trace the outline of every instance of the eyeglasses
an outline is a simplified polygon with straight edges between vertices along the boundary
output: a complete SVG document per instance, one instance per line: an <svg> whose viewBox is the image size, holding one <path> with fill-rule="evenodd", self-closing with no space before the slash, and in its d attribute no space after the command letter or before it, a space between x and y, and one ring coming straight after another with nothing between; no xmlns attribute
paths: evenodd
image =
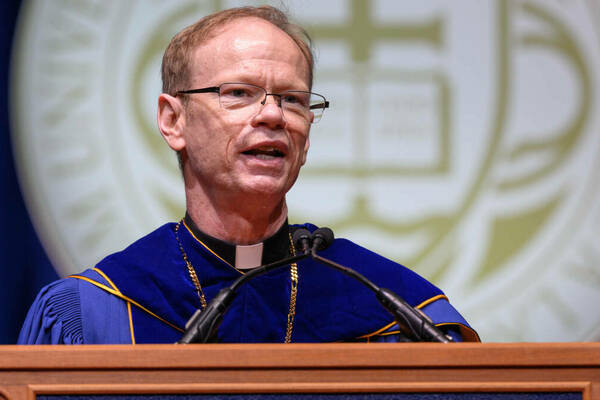
<svg viewBox="0 0 600 400"><path fill-rule="evenodd" d="M219 96L219 100L221 108L231 111L247 113L250 115L257 112L266 102L268 96L273 96L282 111L285 118L301 118L311 123L311 113L313 116L312 123L318 122L321 118L325 108L329 108L329 102L321 95L312 92L292 90L279 93L268 93L263 87L245 83L224 83L218 86L196 89L185 90L176 92L176 95L203 93L217 93Z"/></svg>

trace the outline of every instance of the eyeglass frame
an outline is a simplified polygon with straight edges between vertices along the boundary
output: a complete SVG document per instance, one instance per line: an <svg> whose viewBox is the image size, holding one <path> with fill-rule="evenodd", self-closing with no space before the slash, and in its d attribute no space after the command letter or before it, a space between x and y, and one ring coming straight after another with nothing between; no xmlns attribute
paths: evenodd
<svg viewBox="0 0 600 400"><path fill-rule="evenodd" d="M311 110L319 108L323 109L323 113L326 108L329 108L329 103L323 95L314 92L299 90L291 90L285 91L281 93L268 93L266 89L260 86L243 82L224 82L218 86L214 86L202 88L176 91L175 96L183 94L212 93L217 93L220 97L221 86L229 84L238 84L247 85L262 89L265 93L265 98L259 103L264 106L266 102L268 96L272 96L278 98L277 105L283 110L281 103L281 96L287 93L295 93L293 92L305 93L319 96L323 98L324 102L312 105L310 105L308 109Z"/></svg>

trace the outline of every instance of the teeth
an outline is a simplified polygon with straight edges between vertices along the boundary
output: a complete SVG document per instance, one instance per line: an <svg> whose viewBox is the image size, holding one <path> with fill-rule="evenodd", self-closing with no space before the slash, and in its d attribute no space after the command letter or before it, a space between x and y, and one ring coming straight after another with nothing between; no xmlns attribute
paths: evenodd
<svg viewBox="0 0 600 400"><path fill-rule="evenodd" d="M261 147L256 150L267 152L275 152L278 150L273 147Z"/></svg>
<svg viewBox="0 0 600 400"><path fill-rule="evenodd" d="M255 157L262 160L268 160L276 158L276 156L264 154L258 153L260 154L256 154Z"/></svg>

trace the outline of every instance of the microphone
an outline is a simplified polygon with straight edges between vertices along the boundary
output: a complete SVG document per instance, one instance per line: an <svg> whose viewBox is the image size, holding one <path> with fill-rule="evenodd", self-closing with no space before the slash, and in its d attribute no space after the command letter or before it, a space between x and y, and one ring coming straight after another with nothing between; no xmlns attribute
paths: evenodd
<svg viewBox="0 0 600 400"><path fill-rule="evenodd" d="M188 321L185 326L186 330L177 343L179 344L200 343L209 343L213 341L224 314L227 309L235 297L234 291L229 288L225 288L220 290L218 294L212 299L204 310L198 309Z"/></svg>
<svg viewBox="0 0 600 400"><path fill-rule="evenodd" d="M317 252L325 249L333 243L334 237L333 231L329 228L325 227L322 227L315 230L312 235L312 239L313 241L311 250L311 254L314 256Z"/></svg>
<svg viewBox="0 0 600 400"><path fill-rule="evenodd" d="M301 228L295 231L293 235L292 240L295 246L301 249L302 253L306 254L310 251L312 238L312 235L307 229Z"/></svg>
<svg viewBox="0 0 600 400"><path fill-rule="evenodd" d="M429 341L448 342L453 341L436 327L428 316L408 304L399 296L388 289L380 288L361 274L352 269L320 256L316 253L327 248L333 243L334 237L331 229L323 227L318 229L312 234L307 230L302 228L295 231L292 239L295 246L302 249L301 253L254 269L239 277L231 286L221 289L217 295L212 299L204 310L198 309L188 321L185 326L186 330L177 344L214 342L218 328L226 311L235 297L237 289L252 278L266 273L277 268L293 263L310 256L314 259L347 275L359 281L375 293L378 300L394 317L400 328L402 334L417 341Z"/></svg>
<svg viewBox="0 0 600 400"><path fill-rule="evenodd" d="M393 315L399 327L401 332L405 337L418 341L430 341L447 343L453 340L444 334L440 329L435 326L429 317L419 310L411 306L398 295L389 289L381 288L376 285L360 273L326 258L320 256L315 252L325 249L333 242L334 238L333 231L325 226L316 230L313 234L313 243L311 251L312 258L349 276L357 280L375 293L377 298L381 305Z"/></svg>
<svg viewBox="0 0 600 400"><path fill-rule="evenodd" d="M411 306L398 295L389 289L381 288L375 293L378 300L394 317L398 323L400 330L405 336L422 341L448 343L452 341L450 337L446 335L438 328L434 325L432 320L423 312Z"/></svg>
<svg viewBox="0 0 600 400"><path fill-rule="evenodd" d="M235 297L240 286L257 276L264 274L274 269L293 263L310 256L309 252L311 236L309 231L305 229L299 229L294 232L292 240L294 245L302 248L302 253L265 265L252 269L245 274L239 277L231 286L221 289L218 293L208 304L204 310L198 309L187 322L185 328L185 332L177 343L181 344L214 342L218 328L225 313Z"/></svg>

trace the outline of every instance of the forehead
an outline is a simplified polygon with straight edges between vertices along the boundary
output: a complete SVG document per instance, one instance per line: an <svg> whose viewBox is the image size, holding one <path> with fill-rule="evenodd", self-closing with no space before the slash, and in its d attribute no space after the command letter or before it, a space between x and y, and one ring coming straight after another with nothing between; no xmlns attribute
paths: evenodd
<svg viewBox="0 0 600 400"><path fill-rule="evenodd" d="M300 48L290 36L279 28L267 21L254 17L244 17L229 22L215 31L211 37L196 48L193 55L192 77L205 80L220 74L234 71L260 75L269 74L295 74L308 85L308 64Z"/></svg>

